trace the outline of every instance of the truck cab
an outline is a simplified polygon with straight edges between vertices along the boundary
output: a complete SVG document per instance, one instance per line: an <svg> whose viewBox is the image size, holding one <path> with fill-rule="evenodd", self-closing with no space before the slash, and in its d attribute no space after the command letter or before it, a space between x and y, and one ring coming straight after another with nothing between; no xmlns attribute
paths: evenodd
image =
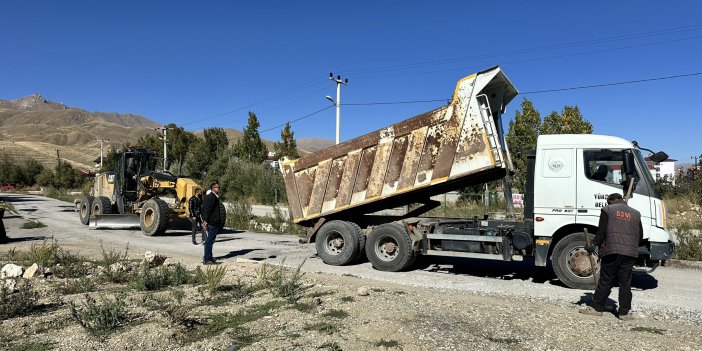
<svg viewBox="0 0 702 351"><path fill-rule="evenodd" d="M581 245L574 245L575 239L567 240L569 236L583 237L585 228L592 234L596 233L601 209L606 205L607 196L612 193L627 193L627 177L635 180L628 204L640 212L643 228L643 238L639 248L638 271L651 271L663 260L671 259L674 247L670 234L666 231L667 215L665 204L662 200L641 151L633 143L617 137L598 135L579 134L575 135L543 135L538 138L537 149L533 159L533 170L528 169L529 176L533 178L533 194L527 194L527 202L533 202L533 214L526 212L524 217L533 216L534 234L537 244L537 264L545 265L544 254L549 254L557 275L568 285L588 284L592 281L590 265ZM625 161L628 156L634 164ZM546 252L544 246L550 247Z"/></svg>

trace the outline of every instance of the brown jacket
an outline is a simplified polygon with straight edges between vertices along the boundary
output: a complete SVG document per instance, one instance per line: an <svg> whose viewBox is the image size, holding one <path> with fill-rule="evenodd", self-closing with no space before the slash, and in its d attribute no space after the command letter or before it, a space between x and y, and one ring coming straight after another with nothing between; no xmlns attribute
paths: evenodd
<svg viewBox="0 0 702 351"><path fill-rule="evenodd" d="M599 247L598 255L601 257L612 254L618 254L635 258L638 257L638 249L639 243L643 236L643 230L640 213L636 210L630 207L624 201L617 201L603 208L600 216L598 232L594 240L594 244Z"/></svg>

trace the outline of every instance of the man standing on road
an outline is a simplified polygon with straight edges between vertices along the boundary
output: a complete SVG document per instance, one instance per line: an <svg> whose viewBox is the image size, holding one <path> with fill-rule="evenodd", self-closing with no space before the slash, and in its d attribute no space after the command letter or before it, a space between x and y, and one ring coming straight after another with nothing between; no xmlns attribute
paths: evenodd
<svg viewBox="0 0 702 351"><path fill-rule="evenodd" d="M226 210L220 198L220 184L216 181L211 184L210 188L211 192L205 197L202 207L201 213L203 229L207 231L207 237L205 241L203 263L207 265L210 264L217 264L212 255L212 247L217 235L222 229L226 219Z"/></svg>
<svg viewBox="0 0 702 351"><path fill-rule="evenodd" d="M201 208L202 204L202 190L199 188L195 188L195 193L189 200L189 216L192 223L192 243L197 246L196 238L196 234L198 225L201 225L202 221L200 217ZM203 245L206 238L203 229L202 237Z"/></svg>
<svg viewBox="0 0 702 351"><path fill-rule="evenodd" d="M601 316L603 311L612 311L604 306L610 293L615 280L619 281L619 304L618 319L623 320L630 320L634 318L629 314L632 300L631 285L632 271L635 260L638 256L638 249L639 243L643 236L643 230L640 213L626 204L620 194L614 193L607 197L607 205L601 211L598 230L592 246L585 248L590 253L595 252L595 246L599 247L598 253L601 258L600 280L594 294L591 306L582 309L578 312L591 315Z"/></svg>

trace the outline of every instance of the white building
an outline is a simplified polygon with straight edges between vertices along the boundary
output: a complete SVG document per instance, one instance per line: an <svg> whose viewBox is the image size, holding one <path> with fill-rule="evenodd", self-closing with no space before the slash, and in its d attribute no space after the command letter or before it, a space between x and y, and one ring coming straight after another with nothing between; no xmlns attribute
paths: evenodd
<svg viewBox="0 0 702 351"><path fill-rule="evenodd" d="M649 170L655 180L664 179L666 176L668 180L671 181L672 185L675 185L675 164L676 160L672 159L665 160L656 165L648 158L646 158L648 165Z"/></svg>

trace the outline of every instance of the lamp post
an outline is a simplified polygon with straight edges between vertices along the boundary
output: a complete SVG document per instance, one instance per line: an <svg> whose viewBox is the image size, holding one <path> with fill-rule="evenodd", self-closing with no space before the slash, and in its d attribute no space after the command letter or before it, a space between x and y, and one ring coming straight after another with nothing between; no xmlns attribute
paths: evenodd
<svg viewBox="0 0 702 351"><path fill-rule="evenodd" d="M340 75L337 75L335 79L332 72L330 74L329 79L335 82L337 86L337 90L336 101L330 96L326 96L327 99L333 103L336 107L336 144L340 144L340 112L341 98L340 94L341 90L341 85L348 85L348 79L342 80Z"/></svg>

